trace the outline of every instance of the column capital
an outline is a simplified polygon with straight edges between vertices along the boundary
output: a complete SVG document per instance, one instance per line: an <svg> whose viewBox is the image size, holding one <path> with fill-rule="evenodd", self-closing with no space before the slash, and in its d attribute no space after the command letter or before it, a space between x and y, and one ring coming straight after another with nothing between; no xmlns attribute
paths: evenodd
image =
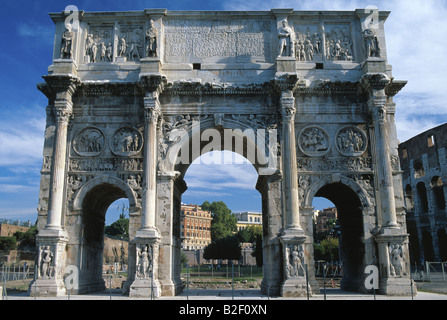
<svg viewBox="0 0 447 320"><path fill-rule="evenodd" d="M144 95L152 94L155 93L158 95L163 91L165 86L167 83L167 79L164 75L156 73L146 73L144 74L140 74L139 80L137 84L138 84Z"/></svg>
<svg viewBox="0 0 447 320"><path fill-rule="evenodd" d="M368 73L364 75L363 75L361 79L361 84L366 92L369 92L370 94L374 94L374 92L380 91L384 91L391 81L387 75L383 73Z"/></svg>
<svg viewBox="0 0 447 320"><path fill-rule="evenodd" d="M77 77L70 75L48 75L43 77L46 83L38 85L38 89L46 95L49 100L67 100L71 101L71 98L81 84L81 80Z"/></svg>
<svg viewBox="0 0 447 320"><path fill-rule="evenodd" d="M293 96L293 92L297 87L299 83L299 78L297 73L277 73L277 74L273 80L271 80L271 83L275 89L276 89L283 95L284 92L289 92L288 94L292 93L292 97Z"/></svg>

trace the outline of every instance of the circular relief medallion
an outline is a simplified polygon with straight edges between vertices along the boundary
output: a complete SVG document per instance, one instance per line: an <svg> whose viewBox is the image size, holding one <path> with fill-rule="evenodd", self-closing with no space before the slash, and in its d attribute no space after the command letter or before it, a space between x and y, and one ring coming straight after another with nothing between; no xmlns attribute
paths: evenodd
<svg viewBox="0 0 447 320"><path fill-rule="evenodd" d="M337 148L342 155L349 156L359 156L363 154L366 150L367 146L367 139L366 135L362 130L357 127L353 126L348 126L350 127L345 127L340 129L337 133L336 138L336 144Z"/></svg>
<svg viewBox="0 0 447 320"><path fill-rule="evenodd" d="M133 128L129 127L125 127L116 131L113 137L110 142L110 146L112 151L115 155L126 156L130 156L138 154L141 150L143 145L143 141L141 133L137 130Z"/></svg>
<svg viewBox="0 0 447 320"><path fill-rule="evenodd" d="M105 138L103 133L97 128L90 127L82 130L76 135L73 141L73 147L76 153L82 156L97 156L103 151L105 142Z"/></svg>
<svg viewBox="0 0 447 320"><path fill-rule="evenodd" d="M311 126L303 129L299 136L298 144L300 149L304 154L314 157L318 156L322 156L328 153L330 149L330 143L329 136L325 130L320 127L316 126Z"/></svg>

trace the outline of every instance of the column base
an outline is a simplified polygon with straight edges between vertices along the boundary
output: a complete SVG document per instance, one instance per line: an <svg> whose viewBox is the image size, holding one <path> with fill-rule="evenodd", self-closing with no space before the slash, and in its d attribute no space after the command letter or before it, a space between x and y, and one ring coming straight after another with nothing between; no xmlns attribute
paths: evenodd
<svg viewBox="0 0 447 320"><path fill-rule="evenodd" d="M417 288L415 284L408 278L390 278L386 279L382 279L379 284L379 293L390 296L412 296L410 295L417 296Z"/></svg>
<svg viewBox="0 0 447 320"><path fill-rule="evenodd" d="M307 296L307 294L311 295L312 293L311 287L306 281L305 277L300 277L302 278L290 279L285 280L281 287L281 290L280 295L283 297L300 297Z"/></svg>
<svg viewBox="0 0 447 320"><path fill-rule="evenodd" d="M136 298L152 298L150 297L156 298L161 296L161 289L160 284L158 280L144 279L136 279L132 284L130 287L129 293L129 297Z"/></svg>
<svg viewBox="0 0 447 320"><path fill-rule="evenodd" d="M29 296L34 297L55 297L64 296L67 294L65 286L61 279L37 279L31 283L28 290Z"/></svg>

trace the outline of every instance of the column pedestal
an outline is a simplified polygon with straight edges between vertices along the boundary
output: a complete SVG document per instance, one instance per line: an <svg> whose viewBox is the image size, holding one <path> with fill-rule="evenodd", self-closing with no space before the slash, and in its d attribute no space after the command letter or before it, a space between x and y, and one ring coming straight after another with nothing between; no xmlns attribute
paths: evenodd
<svg viewBox="0 0 447 320"><path fill-rule="evenodd" d="M282 237L280 239L282 246L282 251L284 264L283 265L284 281L281 287L281 291L280 293L282 297L299 297L306 296L307 294L311 295L312 291L306 277L306 268L305 261L304 244L307 238L302 231L297 233L295 230L285 230Z"/></svg>
<svg viewBox="0 0 447 320"><path fill-rule="evenodd" d="M157 274L158 266L159 244L159 238L141 238L137 237L132 241L135 246L135 254L136 260L134 280L130 287L129 293L129 297L146 298L156 298L161 296L161 288L158 279L158 272Z"/></svg>
<svg viewBox="0 0 447 320"><path fill-rule="evenodd" d="M40 231L35 241L39 244L38 249L38 254L35 280L30 286L29 290L30 296L43 297L54 297L66 295L66 290L64 281L66 253L66 245L68 242L68 237L64 230L51 230L45 229Z"/></svg>

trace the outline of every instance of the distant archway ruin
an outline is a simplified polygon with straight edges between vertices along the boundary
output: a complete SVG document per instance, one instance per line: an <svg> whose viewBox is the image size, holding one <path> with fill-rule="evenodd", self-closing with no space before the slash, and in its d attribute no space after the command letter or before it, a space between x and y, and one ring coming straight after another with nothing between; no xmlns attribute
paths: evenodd
<svg viewBox="0 0 447 320"><path fill-rule="evenodd" d="M56 40L52 65L39 88L48 98L47 119L38 212L38 274L30 292L40 296L64 295L67 291L64 279L68 265L79 270L75 294L102 289L100 264L105 210L115 199L128 198L130 207L129 269L125 289L131 297L172 296L181 293L179 223L181 196L187 187L183 178L189 164L200 155L214 149L234 151L249 159L259 173L257 188L262 195L264 276L261 292L289 297L306 295L308 289L303 266L307 265L311 292L317 290L313 265L312 199L316 196L325 196L338 206L346 236L353 239L345 250L346 289L364 292L365 267L372 265L379 267L380 293L392 295L411 295L409 255L394 116L396 108L393 98L407 82L394 80L388 65L383 25L390 12L360 9L350 12L302 12L288 9L254 12L197 12L148 9L143 11L115 13L76 12L78 25L71 25L66 12L50 14L56 25Z"/></svg>

